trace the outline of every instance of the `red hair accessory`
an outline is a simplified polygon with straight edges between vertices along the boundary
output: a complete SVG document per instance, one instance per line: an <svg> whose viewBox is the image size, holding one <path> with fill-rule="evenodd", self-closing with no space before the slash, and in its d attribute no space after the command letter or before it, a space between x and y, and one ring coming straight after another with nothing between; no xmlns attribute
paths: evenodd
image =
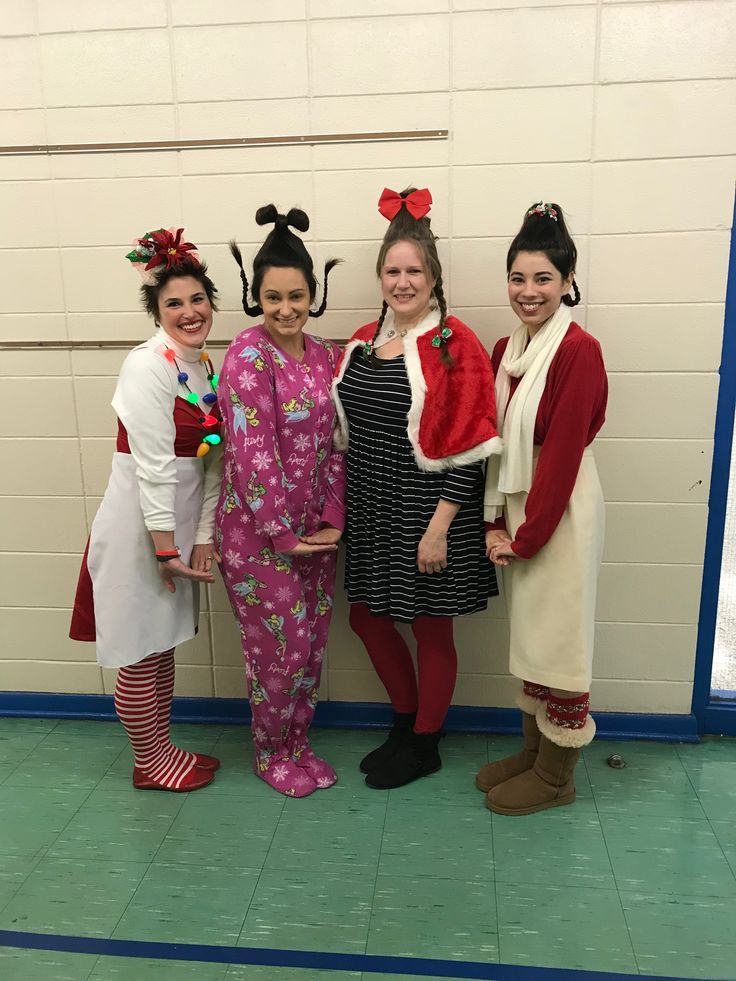
<svg viewBox="0 0 736 981"><path fill-rule="evenodd" d="M146 263L142 270L145 272L165 263L167 269L178 267L187 263L198 267L200 263L196 255L196 245L181 240L184 229L180 228L175 231L171 229L160 229L148 233L143 237L137 240L136 247L125 256L133 263Z"/></svg>
<svg viewBox="0 0 736 981"><path fill-rule="evenodd" d="M422 218L430 211L432 201L430 190L426 188L413 191L405 197L385 187L378 201L378 210L389 221L393 220L403 205L416 221Z"/></svg>

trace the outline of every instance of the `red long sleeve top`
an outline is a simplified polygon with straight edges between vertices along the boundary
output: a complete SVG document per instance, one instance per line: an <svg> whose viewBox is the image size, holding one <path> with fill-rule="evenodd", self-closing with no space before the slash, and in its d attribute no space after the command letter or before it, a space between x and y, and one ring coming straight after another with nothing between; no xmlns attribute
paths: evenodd
<svg viewBox="0 0 736 981"><path fill-rule="evenodd" d="M591 443L605 421L608 387L600 343L573 321L551 362L539 405L535 424L534 443L541 447L534 476L525 507L525 520L518 529L512 545L513 551L521 558L530 559L547 543L556 529L569 502L577 477L584 449ZM494 375L498 370L509 339L505 336L496 343L492 357ZM522 378L512 378L509 401L513 396ZM494 524L487 523L486 528L505 529L505 522L502 518Z"/></svg>

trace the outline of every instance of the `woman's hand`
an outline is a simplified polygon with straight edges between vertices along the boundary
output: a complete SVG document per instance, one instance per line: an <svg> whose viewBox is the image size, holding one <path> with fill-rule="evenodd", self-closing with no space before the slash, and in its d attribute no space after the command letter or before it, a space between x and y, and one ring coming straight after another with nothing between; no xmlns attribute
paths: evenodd
<svg viewBox="0 0 736 981"><path fill-rule="evenodd" d="M291 549L283 550L281 554L292 556L306 557L310 557L318 553L328 551L335 551L338 545L334 543L324 543L312 544L305 540L301 540L298 544ZM316 536L309 536L310 539Z"/></svg>
<svg viewBox="0 0 736 981"><path fill-rule="evenodd" d="M173 558L165 562L158 563L158 572L167 590L172 593L176 592L175 578L180 578L187 579L192 581L210 583L214 583L214 576L211 571L197 571L189 567L179 558Z"/></svg>
<svg viewBox="0 0 736 981"><path fill-rule="evenodd" d="M213 543L194 545L191 556L190 563L192 570L199 572L212 572L213 563L219 564L221 560L220 554Z"/></svg>
<svg viewBox="0 0 736 981"><path fill-rule="evenodd" d="M303 543L318 545L336 545L341 539L342 535L341 531L331 526L324 526L311 535L307 536L301 536L299 540Z"/></svg>
<svg viewBox="0 0 736 981"><path fill-rule="evenodd" d="M432 574L440 572L447 567L447 533L433 530L430 526L420 541L417 554L417 565L420 573Z"/></svg>
<svg viewBox="0 0 736 981"><path fill-rule="evenodd" d="M489 560L498 566L508 566L511 560L518 557L511 547L513 541L506 531L500 530L490 530L486 532L486 550Z"/></svg>
<svg viewBox="0 0 736 981"><path fill-rule="evenodd" d="M490 529L485 532L486 555L490 558L491 549L495 546L507 543L512 540L507 531L501 530Z"/></svg>

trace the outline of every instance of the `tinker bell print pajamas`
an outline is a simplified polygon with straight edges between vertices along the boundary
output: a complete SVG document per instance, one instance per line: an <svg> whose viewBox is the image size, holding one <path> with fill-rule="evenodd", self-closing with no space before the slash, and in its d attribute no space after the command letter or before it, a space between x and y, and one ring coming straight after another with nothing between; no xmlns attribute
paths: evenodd
<svg viewBox="0 0 736 981"><path fill-rule="evenodd" d="M312 534L324 523L342 529L344 521L344 482L343 455L331 448L336 416L329 394L337 352L331 343L305 334L305 356L300 363L277 348L261 325L244 330L230 346L219 381L218 399L227 432L223 486L217 509L217 540L222 554L222 576L240 626L258 767L263 772L303 750L315 707L334 595L336 552L317 553L311 558L282 554L297 544L300 536Z"/></svg>

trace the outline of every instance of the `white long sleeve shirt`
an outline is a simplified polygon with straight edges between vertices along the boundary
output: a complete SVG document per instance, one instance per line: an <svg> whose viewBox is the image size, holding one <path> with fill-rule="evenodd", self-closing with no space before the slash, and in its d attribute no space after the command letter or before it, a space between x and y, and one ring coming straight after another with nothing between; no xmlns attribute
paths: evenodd
<svg viewBox="0 0 736 981"><path fill-rule="evenodd" d="M201 350L183 348L159 328L151 338L131 351L123 363L112 403L113 408L127 432L131 454L135 460L141 507L148 531L176 531L175 502L177 479L175 444L174 402L178 395L186 397L186 389L178 380L178 368L164 357L165 347L173 349L181 369L187 373L189 388L201 397L211 391L205 366L199 359ZM206 544L212 541L216 505L219 494L222 470L222 445L210 447L210 452L201 458L204 474L203 502L195 544Z"/></svg>

